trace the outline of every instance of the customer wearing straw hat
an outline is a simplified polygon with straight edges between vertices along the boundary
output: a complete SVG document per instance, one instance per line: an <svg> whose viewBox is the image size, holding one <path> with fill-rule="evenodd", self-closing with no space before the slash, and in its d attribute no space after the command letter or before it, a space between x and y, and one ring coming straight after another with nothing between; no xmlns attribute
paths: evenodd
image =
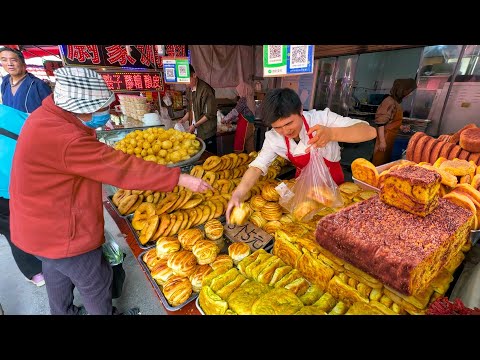
<svg viewBox="0 0 480 360"><path fill-rule="evenodd" d="M103 256L104 228L102 193L102 182L124 189L147 189L155 191L171 191L177 184L201 193L212 188L205 181L180 172L180 168L169 168L115 150L97 140L95 130L109 120L109 106L115 98L100 75L92 69L79 67L63 67L55 71L56 83L53 95L46 98L25 124L19 137L13 161L10 190L12 197L10 204L12 241L21 249L38 257L42 262L51 314L83 314L108 315L114 312L112 305L112 268ZM79 292L85 308L73 305L73 290L76 286ZM139 314L139 308L133 308L123 314Z"/></svg>

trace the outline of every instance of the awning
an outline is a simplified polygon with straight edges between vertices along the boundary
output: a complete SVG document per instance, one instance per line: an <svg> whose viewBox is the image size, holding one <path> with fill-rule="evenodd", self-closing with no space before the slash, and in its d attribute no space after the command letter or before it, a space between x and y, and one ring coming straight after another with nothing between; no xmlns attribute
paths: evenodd
<svg viewBox="0 0 480 360"><path fill-rule="evenodd" d="M59 56L58 57L60 61L60 53L58 45L20 45L21 50L24 55L26 59L37 57L55 56Z"/></svg>

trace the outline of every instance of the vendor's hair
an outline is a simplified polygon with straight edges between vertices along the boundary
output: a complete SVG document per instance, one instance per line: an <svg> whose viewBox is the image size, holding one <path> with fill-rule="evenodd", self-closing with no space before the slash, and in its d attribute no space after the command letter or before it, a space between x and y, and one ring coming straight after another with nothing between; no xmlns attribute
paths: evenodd
<svg viewBox="0 0 480 360"><path fill-rule="evenodd" d="M22 63L25 64L25 60L24 56L22 52L16 49L8 47L0 47L0 52L7 51L9 51L17 55Z"/></svg>
<svg viewBox="0 0 480 360"><path fill-rule="evenodd" d="M302 103L299 97L295 91L289 88L277 88L268 91L261 105L262 111L263 124L269 127L276 121L281 118L285 118L295 114L301 115Z"/></svg>

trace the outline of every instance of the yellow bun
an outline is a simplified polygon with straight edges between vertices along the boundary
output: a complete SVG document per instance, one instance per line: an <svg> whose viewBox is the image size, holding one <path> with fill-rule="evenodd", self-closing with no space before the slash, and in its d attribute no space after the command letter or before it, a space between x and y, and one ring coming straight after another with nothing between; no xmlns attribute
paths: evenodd
<svg viewBox="0 0 480 360"><path fill-rule="evenodd" d="M156 242L156 253L158 257L162 259L166 259L173 253L180 250L181 249L181 245L177 238L175 237L160 237Z"/></svg>
<svg viewBox="0 0 480 360"><path fill-rule="evenodd" d="M244 225L247 221L250 215L249 208L246 203L241 203L239 207L236 206L235 205L230 214L229 223L235 225Z"/></svg>
<svg viewBox="0 0 480 360"><path fill-rule="evenodd" d="M191 251L195 243L199 240L204 239L204 237L202 231L198 228L190 228L192 229L187 229L180 231L178 235L178 239L180 242L184 250L186 250Z"/></svg>
<svg viewBox="0 0 480 360"><path fill-rule="evenodd" d="M151 270L151 275L154 280L160 285L163 285L170 277L174 275L173 270L169 267L168 266L166 261L165 261L158 264L152 269Z"/></svg>
<svg viewBox="0 0 480 360"><path fill-rule="evenodd" d="M250 200L250 204L251 208L255 211L260 211L267 202L267 201L262 195L258 194L257 195L253 195Z"/></svg>
<svg viewBox="0 0 480 360"><path fill-rule="evenodd" d="M374 187L377 187L378 180L379 176L378 171L374 165L369 161L363 158L356 158L351 164L351 168L352 174L356 179L364 182Z"/></svg>
<svg viewBox="0 0 480 360"><path fill-rule="evenodd" d="M282 227L282 223L280 221L276 220L273 220L268 222L263 226L263 230L272 235L274 235L277 229L281 228Z"/></svg>
<svg viewBox="0 0 480 360"><path fill-rule="evenodd" d="M225 267L225 268L229 269L233 267L233 260L230 256L226 254L221 254L223 255L218 255L216 258L210 265L212 268L214 270L221 267Z"/></svg>
<svg viewBox="0 0 480 360"><path fill-rule="evenodd" d="M275 189L275 185L271 183L267 183L262 189L262 193L261 194L264 199L268 201L270 201L277 202L279 199L279 194Z"/></svg>
<svg viewBox="0 0 480 360"><path fill-rule="evenodd" d="M241 260L249 255L250 255L251 251L250 247L245 243L241 242L236 242L229 245L228 249L228 253L229 255L232 259L234 264L237 265Z"/></svg>
<svg viewBox="0 0 480 360"><path fill-rule="evenodd" d="M172 306L178 306L185 302L189 298L193 291L192 286L188 278L180 276L176 275L172 276L164 283L162 291L169 304Z"/></svg>
<svg viewBox="0 0 480 360"><path fill-rule="evenodd" d="M320 203L326 205L324 206L330 207L335 204L336 196L335 192L333 190L326 186L312 186L307 192L307 197Z"/></svg>
<svg viewBox="0 0 480 360"><path fill-rule="evenodd" d="M203 265L212 263L216 258L220 250L218 246L213 242L209 240L198 240L192 248L192 252L195 257L198 264Z"/></svg>
<svg viewBox="0 0 480 360"><path fill-rule="evenodd" d="M224 228L221 222L217 219L210 219L205 223L204 227L205 233L207 238L211 240L216 240L222 237L224 230Z"/></svg>
<svg viewBox="0 0 480 360"><path fill-rule="evenodd" d="M206 265L201 265L197 266L195 270L189 277L189 279L192 285L193 291L198 292L200 292L202 285L203 278L214 270L212 268L210 265L204 264Z"/></svg>
<svg viewBox="0 0 480 360"><path fill-rule="evenodd" d="M276 220L280 220L283 214L283 210L280 204L276 202L267 202L263 207L261 211L260 211L263 218L268 221Z"/></svg>
<svg viewBox="0 0 480 360"><path fill-rule="evenodd" d="M188 276L194 272L196 265L197 267L197 262L196 258L192 252L184 250L180 250L172 254L167 261L167 265L173 270L176 275L184 276Z"/></svg>

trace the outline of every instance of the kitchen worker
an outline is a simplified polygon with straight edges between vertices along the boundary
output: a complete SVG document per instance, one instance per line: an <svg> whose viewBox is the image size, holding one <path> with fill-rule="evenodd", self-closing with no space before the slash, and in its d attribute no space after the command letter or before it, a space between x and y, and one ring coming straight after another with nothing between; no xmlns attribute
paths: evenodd
<svg viewBox="0 0 480 360"><path fill-rule="evenodd" d="M254 110L255 112L254 92L252 87L248 84L242 81L236 86L236 90L238 97L236 106L223 118L222 123L229 123L236 118L237 122L234 140L233 149L236 153L244 152L249 153L255 151L254 141L255 129L254 123L255 119Z"/></svg>
<svg viewBox="0 0 480 360"><path fill-rule="evenodd" d="M92 69L80 67L63 67L55 71L56 83L53 94L44 99L42 106L32 113L24 125L17 142L12 167L10 189L11 236L14 244L26 252L34 255L41 260L51 314L75 315L79 314L110 315L116 310L112 307L112 268L103 255L102 246L104 242L104 224L102 194L102 183L111 184L122 189L140 189L169 192L178 184L198 193L212 188L206 181L182 173L179 167L170 168L123 153L97 140L95 129L104 125L110 119L109 106L116 98L100 75ZM84 308L73 305L73 291L76 286L83 301ZM134 315L139 313L139 308L133 308L122 314Z"/></svg>
<svg viewBox="0 0 480 360"><path fill-rule="evenodd" d="M290 161L296 168L296 178L300 174L302 169L307 165L310 159L310 150L312 146L319 149L334 181L338 184L344 183L344 175L340 163L341 154L339 142L355 143L374 139L377 131L365 121L344 117L332 112L328 109L303 111L301 100L295 91L289 88L279 88L268 91L262 104L263 121L264 125L273 128L265 133L265 139L261 150L256 158L251 162L240 183L233 192L227 206L226 218L229 219L230 213L234 206L239 206L248 192L255 184L262 175L266 175L270 165L278 155Z"/></svg>
<svg viewBox="0 0 480 360"><path fill-rule="evenodd" d="M412 93L417 87L415 79L409 78L407 79L396 79L390 91L390 95L383 100L377 110L375 116L375 123L377 126L377 135L372 162L376 166L384 164L390 161L395 141L401 125L403 121L403 109L401 105L403 99Z"/></svg>

